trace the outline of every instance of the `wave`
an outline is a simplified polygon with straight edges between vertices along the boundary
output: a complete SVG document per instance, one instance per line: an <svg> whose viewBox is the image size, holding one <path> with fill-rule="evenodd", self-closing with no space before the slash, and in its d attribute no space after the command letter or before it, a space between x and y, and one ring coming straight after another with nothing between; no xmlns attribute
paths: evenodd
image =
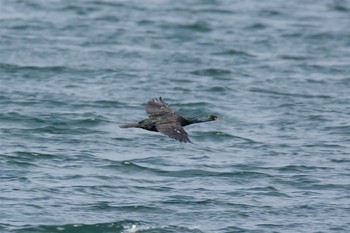
<svg viewBox="0 0 350 233"><path fill-rule="evenodd" d="M120 221L103 223L83 224L77 223L74 224L56 225L24 226L26 227L17 228L16 232L21 233L30 233L28 232L45 233L49 232L52 233L92 233L96 232L101 233L124 233L147 232L157 232L176 233L178 232L199 233L203 232L195 227L187 227L171 225L165 226L159 223L151 223L139 221L129 220L124 220Z"/></svg>
<svg viewBox="0 0 350 233"><path fill-rule="evenodd" d="M209 170L199 169L190 169L170 170L166 170L157 168L153 168L145 166L142 166L130 161L124 161L117 165L111 165L111 167L122 169L126 169L130 172L142 172L151 173L155 174L159 176L176 177L180 178L207 177L248 177L253 178L265 176L263 177L270 177L270 175L266 173L253 171L236 170L234 171L221 171L223 172Z"/></svg>
<svg viewBox="0 0 350 233"><path fill-rule="evenodd" d="M207 68L209 69L205 69L195 70L189 73L200 76L212 76L227 75L232 73L232 71L226 69L212 68Z"/></svg>
<svg viewBox="0 0 350 233"><path fill-rule="evenodd" d="M270 90L258 88L251 88L250 90L251 92L255 92L267 94L282 96L290 96L294 97L309 98L313 98L328 99L332 98L331 96L327 95L310 95L306 94L292 93L282 92Z"/></svg>

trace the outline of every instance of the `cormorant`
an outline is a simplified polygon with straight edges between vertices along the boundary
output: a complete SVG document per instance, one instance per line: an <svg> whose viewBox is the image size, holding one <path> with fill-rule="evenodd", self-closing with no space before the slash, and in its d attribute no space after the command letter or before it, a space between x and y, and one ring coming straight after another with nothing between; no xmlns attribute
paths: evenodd
<svg viewBox="0 0 350 233"><path fill-rule="evenodd" d="M187 118L183 117L173 112L169 106L165 103L161 97L154 99L147 102L145 106L145 111L149 114L149 118L143 120L135 123L120 125L120 128L140 128L151 131L159 132L179 141L184 143L191 142L186 132L183 127L191 124L213 121L219 118L214 115L208 115L205 119Z"/></svg>

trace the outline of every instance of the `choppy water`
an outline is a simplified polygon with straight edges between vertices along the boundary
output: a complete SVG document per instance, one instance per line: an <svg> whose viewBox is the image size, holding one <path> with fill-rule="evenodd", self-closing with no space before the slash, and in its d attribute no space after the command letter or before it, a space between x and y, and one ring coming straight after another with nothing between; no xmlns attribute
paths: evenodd
<svg viewBox="0 0 350 233"><path fill-rule="evenodd" d="M345 0L295 1L217 1L213 0L167 1L92 1L0 0L0 227L0 232L37 233L60 232L305 232L350 232L350 23L350 2ZM163 135L136 129L118 129L119 124L136 121L147 117L142 106L149 98L161 96L179 113L189 116L216 114L225 118L219 121L185 127L194 144L181 144Z"/></svg>

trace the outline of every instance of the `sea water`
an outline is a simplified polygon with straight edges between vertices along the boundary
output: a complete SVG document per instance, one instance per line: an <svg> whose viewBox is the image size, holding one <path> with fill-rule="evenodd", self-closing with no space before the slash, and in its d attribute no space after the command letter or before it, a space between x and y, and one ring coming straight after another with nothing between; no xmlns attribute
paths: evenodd
<svg viewBox="0 0 350 233"><path fill-rule="evenodd" d="M306 232L350 232L350 29L350 3L345 0L248 1L184 0L177 1L157 0L144 1L80 0L75 1L35 0L18 1L0 0L0 232L27 233L110 232ZM161 96L175 112L190 117L201 117L211 113L223 118L217 121L185 127L193 144L182 144L161 134L137 129L119 129L120 124L136 122L148 117L143 106L149 100Z"/></svg>

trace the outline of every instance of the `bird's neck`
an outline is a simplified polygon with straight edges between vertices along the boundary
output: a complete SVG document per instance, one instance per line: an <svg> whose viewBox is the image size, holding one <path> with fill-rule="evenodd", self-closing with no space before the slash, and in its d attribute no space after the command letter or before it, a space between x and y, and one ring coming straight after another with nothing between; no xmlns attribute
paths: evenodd
<svg viewBox="0 0 350 233"><path fill-rule="evenodd" d="M184 125L188 125L197 123L201 123L205 122L210 121L209 119L205 119L191 118L186 118L184 124Z"/></svg>

